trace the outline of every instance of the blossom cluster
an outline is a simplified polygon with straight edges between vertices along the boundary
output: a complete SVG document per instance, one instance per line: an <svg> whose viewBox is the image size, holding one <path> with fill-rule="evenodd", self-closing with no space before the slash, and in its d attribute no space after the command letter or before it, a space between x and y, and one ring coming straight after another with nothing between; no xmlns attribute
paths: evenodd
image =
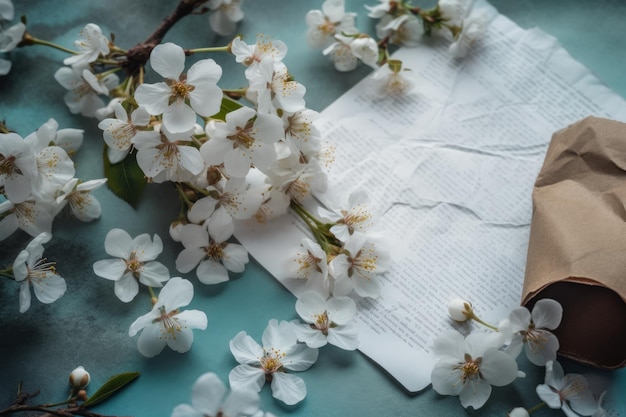
<svg viewBox="0 0 626 417"><path fill-rule="evenodd" d="M507 318L501 320L497 327L488 324L478 318L469 302L456 297L447 305L450 318L459 323L475 320L493 331L474 329L466 336L455 330L444 332L435 341L434 350L439 360L433 369L431 376L433 389L440 394L458 396L463 407L480 408L486 403L494 386L498 387L510 384L525 374L518 369L516 359L523 350L531 364L546 367L545 382L536 387L537 395L549 408L562 410L568 417L585 416L600 417L606 415L601 405L603 397L595 399L585 376L578 374L565 374L557 359L559 341L553 332L560 324L563 313L561 305L553 299L540 299L534 305L532 311L523 306L513 309ZM508 414L513 417L527 417L533 409L517 407Z"/></svg>
<svg viewBox="0 0 626 417"><path fill-rule="evenodd" d="M473 43L480 38L486 29L487 19L482 12L473 10L473 0L440 0L432 9L425 9L411 5L411 1L380 0L376 6L365 5L369 17L377 20L375 27L377 40L370 35L358 30L355 23L357 14L353 12L346 12L344 0L325 0L320 9L311 10L306 14L307 34L307 42L310 48L322 49L324 55L332 60L336 69L343 72L355 70L360 62L375 69L381 67L372 81L372 91L378 96L397 96L410 92L414 84L401 74L405 69L401 61L390 58L390 46L417 47L424 35L436 35L450 40L449 50L453 56L461 58L467 55Z"/></svg>

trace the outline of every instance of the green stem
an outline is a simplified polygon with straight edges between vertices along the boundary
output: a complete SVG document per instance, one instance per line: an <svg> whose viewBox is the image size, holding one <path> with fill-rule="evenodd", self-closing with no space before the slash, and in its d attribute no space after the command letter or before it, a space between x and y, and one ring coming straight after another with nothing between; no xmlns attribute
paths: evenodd
<svg viewBox="0 0 626 417"><path fill-rule="evenodd" d="M14 279L13 270L13 269L14 268L10 267L2 270L0 270L0 276L2 276L6 277L10 279Z"/></svg>
<svg viewBox="0 0 626 417"><path fill-rule="evenodd" d="M471 316L469 318L497 332L499 329L495 326L489 324L485 322L478 317L472 312Z"/></svg>
<svg viewBox="0 0 626 417"><path fill-rule="evenodd" d="M186 53L190 55L196 53L202 53L223 52L230 52L231 50L230 44L226 46L218 47L209 47L201 48L189 49L185 51Z"/></svg>
<svg viewBox="0 0 626 417"><path fill-rule="evenodd" d="M47 46L67 53L78 56L79 52L69 49L57 44L51 42L36 38L29 34L25 36L25 45L38 45Z"/></svg>
<svg viewBox="0 0 626 417"><path fill-rule="evenodd" d="M527 411L529 414L542 408L547 405L545 402L542 402L538 404L527 410Z"/></svg>

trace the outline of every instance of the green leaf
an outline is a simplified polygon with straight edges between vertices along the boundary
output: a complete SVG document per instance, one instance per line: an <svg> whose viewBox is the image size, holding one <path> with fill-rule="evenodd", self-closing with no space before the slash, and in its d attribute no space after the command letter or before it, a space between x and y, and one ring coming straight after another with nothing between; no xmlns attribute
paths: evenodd
<svg viewBox="0 0 626 417"><path fill-rule="evenodd" d="M226 96L224 96L221 103L220 111L216 114L210 117L213 119L225 120L227 114L244 106L236 101Z"/></svg>
<svg viewBox="0 0 626 417"><path fill-rule="evenodd" d="M104 173L107 179L107 184L113 193L133 207L136 208L146 183L144 173L138 165L136 160L135 153L131 153L123 160L116 164L112 164L107 157L106 146L103 158L104 164Z"/></svg>
<svg viewBox="0 0 626 417"><path fill-rule="evenodd" d="M81 405L84 407L88 407L93 406L105 400L134 380L139 376L139 372L128 372L113 376L105 383L90 397Z"/></svg>

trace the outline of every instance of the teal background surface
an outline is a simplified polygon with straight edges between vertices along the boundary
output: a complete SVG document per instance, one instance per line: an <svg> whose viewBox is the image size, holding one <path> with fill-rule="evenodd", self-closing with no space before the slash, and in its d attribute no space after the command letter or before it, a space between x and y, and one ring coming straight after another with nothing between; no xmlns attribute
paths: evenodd
<svg viewBox="0 0 626 417"><path fill-rule="evenodd" d="M91 392L115 373L138 370L142 376L126 390L94 410L107 415L168 416L175 405L190 401L192 383L204 372L214 371L227 383L228 372L236 365L227 344L239 330L244 330L258 341L269 319L295 320L294 297L253 260L244 273L232 277L230 282L210 287L198 283L194 273L182 275L195 283L195 298L189 308L204 309L210 322L206 331L195 331L195 341L190 352L181 355L168 349L154 359L143 358L136 349L136 338L128 337L128 326L151 307L145 287L134 301L125 305L113 294L113 283L93 275L92 263L109 257L104 251L104 237L111 228L121 227L134 236L143 233L157 234L164 240L164 252L158 259L168 266L173 277L179 275L173 265L182 246L169 238L168 227L179 211L175 190L167 185L149 184L137 210L131 208L103 188L95 192L103 207L102 218L89 224L62 217L55 219L52 241L46 245L46 257L57 262L58 272L67 280L68 290L64 297L49 306L34 300L28 313L18 313L18 283L5 280L0 285L0 410L11 403L21 380L26 391L40 390L39 402L54 402L67 396L67 374L78 365L83 365L92 375ZM496 388L486 406L476 411L462 409L456 397L442 397L429 388L418 394L409 394L373 362L360 353L324 347L317 362L309 371L299 374L307 383L308 397L298 406L288 407L273 399L268 385L261 392L262 408L279 416L457 416L462 415L503 416L515 406L532 406L540 402L533 388L543 381L543 372L520 357L519 364L528 376L505 388ZM494 7L524 28L536 26L558 38L562 45L612 89L626 98L625 68L626 2L615 0L493 0ZM0 77L0 119L24 137L53 116L61 127L85 129L85 143L78 153L76 177L86 180L102 177L102 138L95 120L71 115L62 100L65 90L52 79L66 54L43 47L29 47L12 52L13 69L7 77ZM290 49L284 61L296 79L307 87L307 107L320 111L371 71L365 65L350 73L338 73L324 55L306 46L304 16L309 9L321 7L322 1L247 0L242 7L246 15L238 30L250 44L258 32L285 41ZM145 0L75 1L15 0L16 15L27 15L29 30L38 37L70 47L86 23L98 23L106 34L114 32L119 45L127 49L148 36L158 24L175 6L176 2ZM188 48L227 44L230 39L214 35L209 29L206 16L188 16L164 38ZM564 361L566 371L586 373L597 387L609 384L613 415L626 415L626 370L603 372ZM223 66L222 88L236 88L243 85L243 72L229 55L211 56ZM30 238L21 231L0 243L0 269L8 266ZM376 1L346 0L347 10L359 13L357 24L364 32L375 33L363 6ZM532 415L540 416L562 415L560 411L541 409ZM433 3L413 2L426 7Z"/></svg>

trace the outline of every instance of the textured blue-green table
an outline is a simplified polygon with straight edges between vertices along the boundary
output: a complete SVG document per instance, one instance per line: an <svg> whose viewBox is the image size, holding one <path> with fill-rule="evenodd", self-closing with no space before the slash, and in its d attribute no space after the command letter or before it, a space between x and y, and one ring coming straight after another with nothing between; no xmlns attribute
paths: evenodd
<svg viewBox="0 0 626 417"><path fill-rule="evenodd" d="M191 385L200 374L212 370L226 382L228 373L236 364L227 346L230 339L242 329L258 340L269 319L295 319L294 298L260 266L252 260L244 273L223 284L210 287L197 284L192 308L204 309L210 322L206 331L196 331L193 347L186 355L166 350L154 359L145 359L136 350L136 340L127 336L130 323L149 309L149 300L145 295L126 305L114 296L112 282L94 276L92 262L109 257L103 252L104 237L111 228L121 227L134 236L143 233L160 234L166 247L160 258L175 276L174 262L181 246L168 238L168 224L177 214L176 195L171 187L151 184L136 211L117 199L106 188L95 192L104 207L101 219L87 224L64 218L54 220L54 239L47 245L46 256L58 262L58 270L66 279L69 289L64 297L50 306L34 301L27 314L18 313L18 286L11 282L0 283L0 409L12 402L20 380L25 391L41 390L38 400L48 403L65 397L67 373L79 364L91 371L93 387L101 384L111 375L127 371L140 371L141 377L122 393L94 410L106 414L149 416L168 415L176 404L190 401ZM261 392L262 408L281 416L451 416L466 415L503 416L514 406L531 406L539 402L533 388L543 380L543 371L520 359L520 367L528 373L527 378L503 389L496 389L487 405L478 411L464 411L456 397L441 397L429 388L416 395L407 394L391 377L361 354L326 347L320 353L319 361L302 376L308 387L308 397L296 407L287 407L272 398L268 386ZM493 0L494 7L524 28L537 26L558 38L564 47L611 88L626 98L625 68L626 2L611 0L582 1L558 0ZM7 77L0 77L0 118L24 137L53 116L62 128L71 127L85 129L85 144L77 156L77 176L84 180L102 177L101 156L101 133L93 119L70 115L62 101L65 90L52 79L65 54L40 46L12 53L13 69ZM351 73L337 73L321 53L306 47L304 16L309 9L320 7L321 1L248 0L244 5L246 17L238 30L251 40L259 32L285 41L290 49L285 61L292 74L309 89L305 97L308 107L320 111L371 71L363 66ZM17 15L27 14L30 31L39 37L70 46L86 23L93 22L114 33L121 47L129 47L144 39L173 8L176 1L124 0L77 2L73 1L15 0ZM165 39L189 48L228 43L229 39L213 36L206 23L206 16L189 16L170 32ZM620 415L625 415L626 371L602 372L565 362L568 370L590 374L595 382L611 381L611 396ZM0 267L7 267L29 236L17 233L0 244ZM214 57L224 66L223 87L239 87L242 73L229 56ZM363 6L377 2L347 0L347 10L359 12L359 28L374 33ZM545 408L532 415L540 416L561 415ZM193 272L186 277L196 283Z"/></svg>

